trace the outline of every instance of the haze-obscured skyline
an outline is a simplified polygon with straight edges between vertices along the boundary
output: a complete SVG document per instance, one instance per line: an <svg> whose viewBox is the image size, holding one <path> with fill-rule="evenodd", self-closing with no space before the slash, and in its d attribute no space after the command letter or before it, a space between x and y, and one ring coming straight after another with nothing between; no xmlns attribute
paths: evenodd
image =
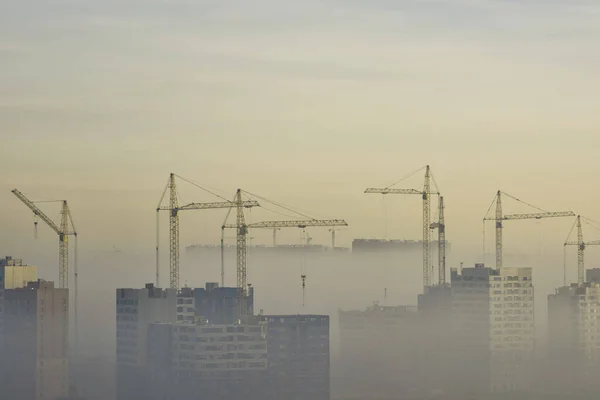
<svg viewBox="0 0 600 400"><path fill-rule="evenodd" d="M34 198L68 198L81 236L83 250L102 251L115 247L151 256L154 246L154 210L169 171L232 194L237 186L304 210L317 217L344 217L351 226L337 237L347 247L353 237L382 237L384 232L382 199L361 194L366 186L386 185L424 164L430 164L447 204L448 239L475 259L481 254L481 219L498 188L548 210L573 210L600 219L595 206L600 193L594 188L600 120L598 113L600 18L595 2L472 1L278 2L147 1L141 2L4 2L0 6L0 121L1 133L0 222L11 228L0 234L8 252L27 259L32 245L30 213L8 191L15 187ZM506 225L506 251L535 253L543 245L544 251L559 254L572 220L542 222L544 233L534 221ZM389 236L395 238L420 239L420 201L415 198L387 198ZM201 213L182 218L182 245L218 241L222 213ZM53 257L55 247L49 231L40 227L47 256ZM315 230L310 233L320 243L329 243L329 232ZM282 234L282 241L298 241L299 233ZM188 200L209 200L190 191ZM419 189L420 176L406 183ZM256 240L269 244L270 233ZM256 211L255 220L269 216Z"/></svg>

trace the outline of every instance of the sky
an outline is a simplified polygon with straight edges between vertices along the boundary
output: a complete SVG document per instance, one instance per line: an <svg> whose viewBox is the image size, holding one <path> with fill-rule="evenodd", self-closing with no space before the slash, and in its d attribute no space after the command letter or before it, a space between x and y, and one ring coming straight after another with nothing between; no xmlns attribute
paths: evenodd
<svg viewBox="0 0 600 400"><path fill-rule="evenodd" d="M205 1L152 0L112 1L2 1L0 7L0 203L1 244L3 252L35 260L55 256L53 233L41 227L37 245L32 240L31 214L9 191L15 187L33 199L69 199L83 251L100 252L117 248L151 257L155 246L155 208L170 171L231 196L238 187L296 207L318 218L344 218L351 225L337 236L339 245L349 246L353 237L383 237L386 214L389 235L395 238L420 238L420 206L418 198L380 198L361 194L366 187L386 185L429 163L445 198L448 239L474 262L481 252L482 218L498 188L548 210L571 210L599 221L597 182L600 110L600 7L596 1L407 0ZM572 224L568 221L517 222L506 229L507 252L535 253L541 250L562 255L562 244ZM222 212L182 217L182 245L218 242ZM186 201L207 201L214 198L182 186ZM328 245L330 232L314 230L315 241ZM282 233L282 241L299 242L300 233ZM252 219L277 218L258 209ZM421 188L421 176L406 182L409 187ZM270 232L262 232L255 240L270 243ZM56 219L57 205L42 205ZM162 240L166 246L166 219L162 219ZM505 202L505 209L520 213L518 206Z"/></svg>

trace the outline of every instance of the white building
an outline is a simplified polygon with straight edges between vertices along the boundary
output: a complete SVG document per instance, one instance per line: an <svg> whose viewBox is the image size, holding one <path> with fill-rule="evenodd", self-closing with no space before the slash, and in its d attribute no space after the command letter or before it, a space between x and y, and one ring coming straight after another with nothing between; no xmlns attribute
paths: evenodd
<svg viewBox="0 0 600 400"><path fill-rule="evenodd" d="M527 390L531 387L533 354L535 341L534 336L534 300L531 268L502 268L498 270L486 267L482 264L476 264L475 268L464 268L460 272L455 269L451 271L451 285L453 316L453 341L462 371L460 375L468 379L474 391L504 391Z"/></svg>

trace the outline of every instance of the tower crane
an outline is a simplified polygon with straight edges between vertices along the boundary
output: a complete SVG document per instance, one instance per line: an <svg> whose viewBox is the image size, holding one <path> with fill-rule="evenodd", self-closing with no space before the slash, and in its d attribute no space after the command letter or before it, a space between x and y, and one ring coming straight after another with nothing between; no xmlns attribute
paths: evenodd
<svg viewBox="0 0 600 400"><path fill-rule="evenodd" d="M74 236L74 288L73 293L74 331L75 354L77 357L78 345L78 280L77 233L68 204L66 200L60 200L61 204L62 202L60 223L58 225L48 217L34 202L30 200L17 189L10 191L29 208L34 214L34 234L37 239L37 230L38 218L43 221L58 235L59 243L59 288L69 289L69 267L68 236ZM69 231L69 224L71 228Z"/></svg>
<svg viewBox="0 0 600 400"><path fill-rule="evenodd" d="M171 173L167 184L164 190L157 207L156 258L156 285L159 286L159 224L158 213L161 211L169 211L169 222L170 228L169 232L170 252L170 288L179 289L179 211L215 209L229 209L237 207L248 208L259 206L258 202L253 200L244 201L239 204L229 200L218 202L191 203L179 206L177 190L175 179L175 174ZM168 189L169 191L169 206L161 206L161 205ZM210 193L218 197L222 197L211 192Z"/></svg>
<svg viewBox="0 0 600 400"><path fill-rule="evenodd" d="M438 212L438 222L433 223L431 226L432 229L438 229L438 283L441 287L446 284L446 262L445 249L446 245L445 232L444 204L444 197L440 195L439 199Z"/></svg>
<svg viewBox="0 0 600 400"><path fill-rule="evenodd" d="M434 179L433 179L436 189L433 193L431 190L431 181L433 177L430 170L430 165L425 166L425 174L423 190L411 189L398 189L390 187L401 181L399 181L385 188L367 188L364 193L369 194L380 194L384 195L391 194L400 194L421 195L423 204L423 220L422 224L423 238L423 284L424 288L432 285L432 277L429 268L431 263L430 240L431 215L430 206L430 195L439 195ZM412 175L410 174L401 180Z"/></svg>
<svg viewBox="0 0 600 400"><path fill-rule="evenodd" d="M74 236L76 242L77 234L69 208L66 200L59 201L62 203L60 224L58 225L53 221L29 199L16 189L10 191L18 198L33 212L36 219L34 223L37 227L37 220L38 216L42 220L53 230L58 234L59 242L59 288L68 288L68 280L69 276L68 263L68 236ZM75 261L75 280L77 280L77 265ZM69 230L69 222L72 229L73 230ZM76 261L76 245L75 247L75 259Z"/></svg>
<svg viewBox="0 0 600 400"><path fill-rule="evenodd" d="M574 226L571 230L568 237L564 244L566 251L566 246L573 245L578 247L577 259L578 261L578 285L580 286L584 285L585 277L584 252L586 247L592 245L600 245L600 240L585 242L583 238L583 233L581 221L582 217L578 214L575 224L577 228L577 241L569 241L569 239L573 230ZM566 268L564 274L564 283L566 286Z"/></svg>
<svg viewBox="0 0 600 400"><path fill-rule="evenodd" d="M553 212L549 212L524 202L519 199L499 190L498 190L494 200L490 206L486 215L483 220L485 225L485 221L491 220L496 222L495 226L496 238L496 269L500 269L502 266L502 239L503 221L514 220L533 219L537 219L576 216L572 211ZM537 209L542 212L503 215L502 204L502 196L503 194L517 201ZM491 217L487 216L495 201L496 205L495 216Z"/></svg>
<svg viewBox="0 0 600 400"><path fill-rule="evenodd" d="M238 299L239 313L240 318L245 317L247 312L246 301L248 295L247 288L247 256L246 237L249 229L299 228L304 229L307 227L326 227L345 226L349 225L342 219L321 220L314 219L302 220L274 221L265 221L246 224L244 216L244 209L241 189L238 189L235 200L237 212L237 219L236 224L223 224L222 229L232 228L237 230L236 240L237 248L237 258L236 262L237 276Z"/></svg>

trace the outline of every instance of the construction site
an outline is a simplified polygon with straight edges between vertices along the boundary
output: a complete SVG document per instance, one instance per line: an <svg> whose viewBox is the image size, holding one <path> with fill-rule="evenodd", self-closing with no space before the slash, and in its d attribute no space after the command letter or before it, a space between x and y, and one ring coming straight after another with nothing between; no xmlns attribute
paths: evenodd
<svg viewBox="0 0 600 400"><path fill-rule="evenodd" d="M428 165L386 187L365 189L365 195L411 195L420 197L421 239L352 239L352 247L339 246L339 237L349 224L338 216L319 219L291 207L239 188L231 198L171 173L156 206L156 237L153 266L142 266L152 281L112 288L112 325L89 324L93 316L82 312L77 247L77 234L69 202L61 199L60 222L56 222L39 207L45 207L16 189L11 192L34 214L34 233L37 238L39 219L59 236L58 285L39 279L37 269L9 256L0 263L0 322L4 359L2 376L16 383L19 373L30 377L34 389L9 386L26 396L81 396L86 399L301 399L413 399L518 396L537 394L541 382L552 376L553 393L587 395L598 390L596 377L600 370L600 338L596 321L600 298L600 269L586 269L583 256L587 247L600 244L600 240L584 240L584 225L599 230L594 221L569 211L546 211L498 190L483 219L483 252L472 266L453 259L446 233L446 202ZM535 275L530 265L506 265L502 240L506 221L571 218L575 221L564 243L564 284L548 295L548 335L542 342L536 332ZM212 227L221 236L217 244L188 244L182 257L181 219L196 210L220 210L225 214L220 225ZM22 362L17 370L10 367L27 347L20 346L22 323L31 314L55 333L43 350L32 351L40 365L62 366L48 370ZM55 301L50 315L41 307L22 309L25 292ZM101 350L114 356L98 358L89 337L98 334L115 338ZM568 283L567 262L569 247L577 248L577 282ZM210 201L184 201L179 188L184 184L214 199ZM494 260L487 262L485 227L490 221L494 228ZM250 210L263 209L287 218L254 220ZM102 390L91 390L94 384L86 375L93 369L104 382ZM505 213L505 202L528 207L531 212ZM422 188L397 187L421 173ZM342 276L360 276L358 287L345 286ZM315 243L311 235L321 229L330 243ZM33 331L28 340L46 342ZM562 374L565 364L578 366ZM283 242L294 236L296 243ZM116 250L110 257L122 257ZM51 382L43 376L52 373Z"/></svg>

